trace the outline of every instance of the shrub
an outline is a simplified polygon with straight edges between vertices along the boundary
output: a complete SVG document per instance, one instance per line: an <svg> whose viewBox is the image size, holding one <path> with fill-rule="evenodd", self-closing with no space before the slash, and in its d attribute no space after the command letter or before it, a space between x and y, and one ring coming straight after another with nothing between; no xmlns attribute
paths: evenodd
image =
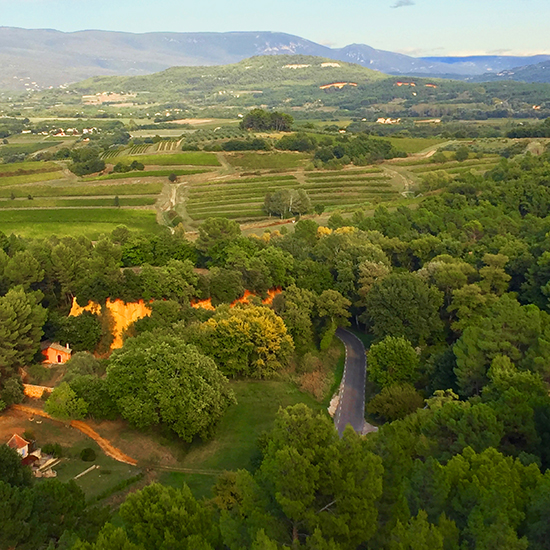
<svg viewBox="0 0 550 550"><path fill-rule="evenodd" d="M367 407L368 412L383 417L388 421L392 421L403 418L412 413L423 406L424 402L423 398L415 389L412 385L408 384L396 385L384 388L378 395L371 400Z"/></svg>
<svg viewBox="0 0 550 550"><path fill-rule="evenodd" d="M30 442L30 441L34 441L36 438L34 432L31 430L25 430L23 433L23 439L24 439Z"/></svg>
<svg viewBox="0 0 550 550"><path fill-rule="evenodd" d="M87 462L91 462L95 461L96 457L96 453L94 449L88 447L83 449L80 453L80 459Z"/></svg>
<svg viewBox="0 0 550 550"><path fill-rule="evenodd" d="M49 455L53 455L56 458L61 458L63 455L63 451L62 446L58 443L48 443L42 446L42 452Z"/></svg>

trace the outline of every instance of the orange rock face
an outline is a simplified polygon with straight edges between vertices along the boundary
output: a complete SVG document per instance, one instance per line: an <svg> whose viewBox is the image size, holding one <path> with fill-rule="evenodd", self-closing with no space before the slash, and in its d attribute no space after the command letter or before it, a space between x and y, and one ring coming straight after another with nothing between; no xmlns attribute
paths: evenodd
<svg viewBox="0 0 550 550"><path fill-rule="evenodd" d="M52 390L52 388L43 386L32 385L28 384L23 384L24 388L24 392L25 396L35 399L41 399L44 392L50 393Z"/></svg>
<svg viewBox="0 0 550 550"><path fill-rule="evenodd" d="M123 332L127 328L134 322L140 319L151 315L151 310L147 304L143 301L126 303L119 299L112 301L108 299L105 305L112 315L114 322L113 332L114 340L110 349L116 349L121 348L123 344L122 337ZM89 311L97 315L101 315L101 305L91 301L87 306L83 307L78 305L75 297L69 316L77 316L81 314L85 311Z"/></svg>
<svg viewBox="0 0 550 550"><path fill-rule="evenodd" d="M190 304L194 308L200 308L210 310L214 312L215 308L212 304L211 299L204 300L194 301ZM268 305L272 303L275 297L282 292L281 288L276 287L268 290L267 294L268 294L267 298L263 299L262 302L264 305ZM249 303L249 298L257 296L257 295L246 289L244 295L231 303L230 307L235 307L238 303L245 304Z"/></svg>

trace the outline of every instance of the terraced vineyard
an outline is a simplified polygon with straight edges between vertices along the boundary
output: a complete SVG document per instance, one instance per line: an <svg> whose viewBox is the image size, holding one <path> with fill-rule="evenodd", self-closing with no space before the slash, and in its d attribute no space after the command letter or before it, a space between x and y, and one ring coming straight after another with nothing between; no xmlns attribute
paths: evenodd
<svg viewBox="0 0 550 550"><path fill-rule="evenodd" d="M222 182L210 181L190 185L187 190L186 205L187 212L193 220L198 221L211 217L226 217L240 221L245 221L265 217L263 206L266 193L273 192L282 188L298 188L299 184L294 175L282 175L280 176L264 176L226 180Z"/></svg>
<svg viewBox="0 0 550 550"><path fill-rule="evenodd" d="M187 190L186 201L186 211L193 220L200 221L210 217L226 217L241 221L248 221L266 217L263 207L266 194L271 193L283 188L304 190L308 193L313 205L322 205L328 209L354 207L386 201L398 196L399 191L389 177L378 168L369 169L306 173L305 179L300 180L294 175L265 176L233 179L222 181L210 181L190 185Z"/></svg>
<svg viewBox="0 0 550 550"><path fill-rule="evenodd" d="M454 161L450 161L443 163L435 163L425 160L414 163L414 161L409 161L398 164L401 166L406 166L408 170L414 174L420 175L432 172L441 171L445 171L450 174L458 174L470 171L477 172L482 172L494 168L498 163L502 157L494 155L485 157L466 160L462 162Z"/></svg>
<svg viewBox="0 0 550 550"><path fill-rule="evenodd" d="M178 140L172 140L162 141L157 144L157 151L160 152L167 152L176 151L178 150L180 146L181 140L177 139Z"/></svg>

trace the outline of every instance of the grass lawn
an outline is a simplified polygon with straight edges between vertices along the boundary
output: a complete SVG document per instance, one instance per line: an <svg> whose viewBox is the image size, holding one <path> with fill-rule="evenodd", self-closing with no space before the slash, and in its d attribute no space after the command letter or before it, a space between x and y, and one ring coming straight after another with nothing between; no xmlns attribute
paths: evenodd
<svg viewBox="0 0 550 550"><path fill-rule="evenodd" d="M206 152L190 152L186 153L165 154L149 155L125 156L116 159L129 164L134 161L140 162L146 165L154 165L158 166L171 165L187 165L210 166L219 166L220 164L215 154Z"/></svg>
<svg viewBox="0 0 550 550"><path fill-rule="evenodd" d="M213 439L207 442L197 441L188 446L187 452L180 462L180 468L215 470L219 471L249 468L255 456L258 437L273 426L275 416L280 407L285 407L302 402L315 409L322 409L323 405L317 402L310 396L299 391L295 385L287 382L269 380L271 381L232 381L231 385L237 397L238 404L229 409L218 425ZM159 477L162 483L180 487L184 482L188 484L197 497L211 496L211 488L216 479L216 475L202 475L174 472L162 472Z"/></svg>
<svg viewBox="0 0 550 550"><path fill-rule="evenodd" d="M101 469L91 471L75 481L84 490L87 499L93 498L104 492L113 490L122 482L138 474L140 470L136 468L116 461L107 457L99 448L95 442L65 422L49 420L36 416L32 418L26 413L8 409L0 415L0 441L6 441L14 433L22 434L25 430L30 432L40 448L49 443L59 443L63 449L63 457L61 463L54 468L60 481L67 482L96 463ZM91 446L96 452L96 460L92 462L85 462L80 459L81 449ZM31 402L30 406L40 408L40 403Z"/></svg>
<svg viewBox="0 0 550 550"><path fill-rule="evenodd" d="M306 161L310 159L310 155L299 153L270 153L247 152L243 153L226 154L226 159L232 166L240 168L253 170L262 169L287 170L301 167Z"/></svg>
<svg viewBox="0 0 550 550"><path fill-rule="evenodd" d="M16 144L12 144L4 145L0 146L0 158L6 157L13 154L29 154L58 145L63 142L58 140L58 141L50 140L36 143Z"/></svg>
<svg viewBox="0 0 550 550"><path fill-rule="evenodd" d="M74 481L84 492L88 500L114 490L122 482L135 476L140 472L139 468L119 462L106 456L93 440L86 438L65 451L67 455L55 469L58 474L58 479L63 482L67 482L94 465L100 467L87 473ZM85 462L80 459L80 452L87 447L94 449L97 458L91 462Z"/></svg>
<svg viewBox="0 0 550 550"><path fill-rule="evenodd" d="M55 171L59 170L59 165L53 162L35 161L27 161L23 162L6 164L0 164L0 177L7 175L17 175L18 172L22 173L33 172L42 172Z"/></svg>
<svg viewBox="0 0 550 550"><path fill-rule="evenodd" d="M34 197L74 197L97 196L150 195L155 195L161 192L163 185L161 182L152 182L148 183L119 183L110 185L106 184L96 185L86 184L64 185L32 185L4 188L0 188L0 197L7 198L11 197L11 194L18 198L22 197L25 198L30 194Z"/></svg>
<svg viewBox="0 0 550 550"><path fill-rule="evenodd" d="M112 173L107 175L96 177L88 177L84 178L84 181L93 181L110 180L136 178L155 177L167 177L172 174L179 176L186 175L200 174L209 171L204 169L189 170L179 169L168 169L166 170L162 170L138 171L122 173Z"/></svg>
<svg viewBox="0 0 550 550"><path fill-rule="evenodd" d="M83 235L93 239L110 232L120 225L126 225L129 229L149 233L157 233L162 229L156 222L156 212L148 210L125 210L112 208L112 209L23 210L4 211L0 212L0 230L8 235L12 233L25 237L36 238L48 237L52 235L63 236L78 236Z"/></svg>
<svg viewBox="0 0 550 550"><path fill-rule="evenodd" d="M64 198L53 198L26 200L0 200L0 209L21 209L58 208L62 207L67 208L96 207L114 207L115 197L108 198L72 198L68 199ZM123 197L119 199L119 206L149 206L155 204L157 197L131 197L129 198Z"/></svg>
<svg viewBox="0 0 550 550"><path fill-rule="evenodd" d="M59 171L44 172L40 172L29 174L25 174L19 175L15 174L5 175L0 178L0 186L4 186L24 184L54 180L58 179L62 179L65 177L63 171L57 170Z"/></svg>
<svg viewBox="0 0 550 550"><path fill-rule="evenodd" d="M396 149L413 154L418 153L426 149L444 142L449 141L444 139L430 138L411 138L389 137L384 139L389 140Z"/></svg>

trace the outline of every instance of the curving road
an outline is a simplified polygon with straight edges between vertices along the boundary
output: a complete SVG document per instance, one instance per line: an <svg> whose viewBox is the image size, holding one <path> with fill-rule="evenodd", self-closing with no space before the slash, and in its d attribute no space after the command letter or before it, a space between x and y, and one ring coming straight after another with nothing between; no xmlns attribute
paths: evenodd
<svg viewBox="0 0 550 550"><path fill-rule="evenodd" d="M340 328L336 332L337 337L344 343L346 350L345 368L341 386L339 404L334 417L336 428L341 437L346 426L350 424L357 433L361 434L373 431L377 429L364 421L365 400L366 364L365 349L360 339L348 331Z"/></svg>

